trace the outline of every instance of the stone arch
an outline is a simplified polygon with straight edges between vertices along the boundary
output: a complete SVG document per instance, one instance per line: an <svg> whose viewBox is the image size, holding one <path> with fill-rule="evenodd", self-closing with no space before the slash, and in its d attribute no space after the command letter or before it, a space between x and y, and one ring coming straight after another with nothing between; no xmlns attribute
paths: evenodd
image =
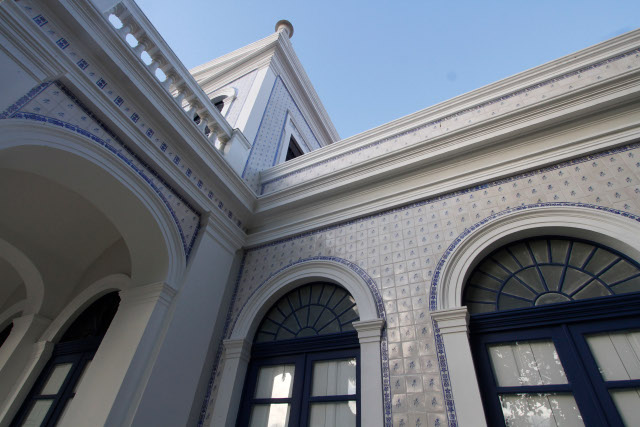
<svg viewBox="0 0 640 427"><path fill-rule="evenodd" d="M42 305L44 296L44 285L42 277L35 265L31 261L24 253L0 237L0 256L12 266L21 278L26 289L27 298L21 310L23 314L30 314L37 313Z"/></svg>
<svg viewBox="0 0 640 427"><path fill-rule="evenodd" d="M181 231L177 226L177 218L167 207L157 189L141 178L134 168L103 148L100 144L90 143L81 135L58 127L35 126L16 120L3 120L0 124L0 167L32 173L51 180L79 194L99 209L114 225L122 235L130 252L132 267L132 278L138 285L164 281L175 287L185 268L188 250L181 238ZM73 175L67 172L73 170Z"/></svg>
<svg viewBox="0 0 640 427"><path fill-rule="evenodd" d="M548 203L522 206L501 212L482 221L465 230L447 249L437 265L431 285L430 302L430 309L453 309L461 306L465 282L470 272L484 256L501 246L517 240L540 235L555 235L580 238L590 240L612 248L636 260L640 260L640 241L636 238L640 232L640 217L614 209L593 205L574 203Z"/></svg>

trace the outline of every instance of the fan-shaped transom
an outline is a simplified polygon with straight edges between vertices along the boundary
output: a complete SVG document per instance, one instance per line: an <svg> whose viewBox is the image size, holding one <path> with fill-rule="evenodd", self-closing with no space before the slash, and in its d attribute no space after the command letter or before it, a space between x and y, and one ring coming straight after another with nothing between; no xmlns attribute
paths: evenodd
<svg viewBox="0 0 640 427"><path fill-rule="evenodd" d="M471 313L489 312L537 306L547 304L572 301L640 291L640 265L623 255L594 243L570 238L550 237L524 240L501 247L483 259L472 272L467 280L464 301Z"/></svg>
<svg viewBox="0 0 640 427"><path fill-rule="evenodd" d="M314 283L299 287L288 293L275 303L265 316L256 334L255 341L260 342L277 341L354 331L352 322L359 320L358 310L354 299L343 287L328 283Z"/></svg>

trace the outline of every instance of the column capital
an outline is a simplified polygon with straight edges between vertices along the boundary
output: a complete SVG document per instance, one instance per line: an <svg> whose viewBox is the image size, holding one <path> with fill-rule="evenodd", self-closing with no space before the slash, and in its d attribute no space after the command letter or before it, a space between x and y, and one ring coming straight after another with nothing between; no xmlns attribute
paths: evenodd
<svg viewBox="0 0 640 427"><path fill-rule="evenodd" d="M380 342L381 332L386 320L380 318L375 319L360 321L353 322L352 324L358 333L360 343L371 342Z"/></svg>
<svg viewBox="0 0 640 427"><path fill-rule="evenodd" d="M142 303L158 301L159 302L166 306L170 305L177 291L172 287L166 283L162 282L147 285L134 287L123 290L118 293L121 299L121 306L141 304Z"/></svg>
<svg viewBox="0 0 640 427"><path fill-rule="evenodd" d="M432 320L436 321L441 333L444 334L460 332L468 333L468 325L470 316L466 306L458 308L441 310L435 311L430 313Z"/></svg>
<svg viewBox="0 0 640 427"><path fill-rule="evenodd" d="M234 359L239 359L248 362L249 358L250 358L251 342L247 340L243 339L226 339L223 341L224 351L224 356L225 360Z"/></svg>
<svg viewBox="0 0 640 427"><path fill-rule="evenodd" d="M217 241L232 254L239 250L244 245L246 238L246 234L238 227L231 223L229 219L223 217L221 213L217 211L209 211L202 215L201 223L201 227L207 235Z"/></svg>

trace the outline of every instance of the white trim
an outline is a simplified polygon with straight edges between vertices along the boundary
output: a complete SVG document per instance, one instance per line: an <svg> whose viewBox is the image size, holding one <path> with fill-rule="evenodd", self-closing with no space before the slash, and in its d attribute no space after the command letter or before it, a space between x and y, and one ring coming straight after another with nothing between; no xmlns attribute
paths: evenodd
<svg viewBox="0 0 640 427"><path fill-rule="evenodd" d="M377 327L378 336L384 320L378 318L376 305L367 283L359 276L347 267L337 262L326 260L314 260L297 264L277 274L256 290L243 307L231 332L229 340L225 340L225 355L222 368L220 386L214 403L210 426L234 426L238 410L248 362L242 357L248 353L254 335L260 322L266 313L277 300L291 290L304 284L319 281L334 283L344 287L354 298L358 307L362 332L361 342L364 342L361 352L361 365L370 368L378 366L379 375L371 375L367 382L367 387L362 386L362 401L373 404L375 408L379 400L379 417L376 410L372 411L370 418L371 426L382 425L383 418L381 365L379 338L377 344L371 341L372 336L371 331ZM379 419L379 424L374 421Z"/></svg>
<svg viewBox="0 0 640 427"><path fill-rule="evenodd" d="M131 278L123 274L112 274L98 280L93 283L76 296L69 302L48 327L39 341L47 341L55 343L59 340L66 330L73 322L88 306L101 297L111 291L121 291L127 289L131 286Z"/></svg>
<svg viewBox="0 0 640 427"><path fill-rule="evenodd" d="M26 303L25 299L18 302L12 305L3 311L0 315L0 331L6 327L12 322L15 317L20 317L24 310Z"/></svg>
<svg viewBox="0 0 640 427"><path fill-rule="evenodd" d="M443 264L440 276L438 294L438 309L449 309L461 307L465 280L478 262L486 255L501 246L520 239L541 235L555 235L587 239L612 248L636 260L640 260L640 241L637 237L640 233L640 226L634 221L616 214L593 209L567 206L541 206L534 209L518 211L508 214L479 228L466 237Z"/></svg>
<svg viewBox="0 0 640 427"><path fill-rule="evenodd" d="M10 161L12 168L27 171L53 180L83 196L97 207L114 225L122 235L130 252L132 267L132 276L135 282L143 284L162 281L177 287L186 267L186 258L181 237L171 214L153 189L128 166L97 144L87 142L86 138L63 128L38 126L22 121L6 119L0 123L0 165ZM26 162L26 158L36 158L29 151L44 150L43 157L48 160L37 164ZM57 161L62 158L75 167L78 172L74 176L65 172L65 166ZM111 202L119 197L122 204L127 203L128 210ZM20 164L16 164L16 159L7 157L13 153L19 153ZM80 179L82 171L90 174L92 179ZM109 176L99 175L96 171L100 171ZM141 215L147 219L143 221L137 215Z"/></svg>
<svg viewBox="0 0 640 427"><path fill-rule="evenodd" d="M0 258L3 259L13 267L22 280L22 284L26 289L26 299L22 309L24 314L29 314L38 313L42 306L45 292L43 279L38 269L24 253L17 248L6 241L0 238Z"/></svg>
<svg viewBox="0 0 640 427"><path fill-rule="evenodd" d="M449 376L458 423L462 426L484 427L486 424L482 401L468 338L468 329L469 315L465 306L461 308L444 310L432 312L430 317L438 324L445 348L447 357L447 362L450 367Z"/></svg>

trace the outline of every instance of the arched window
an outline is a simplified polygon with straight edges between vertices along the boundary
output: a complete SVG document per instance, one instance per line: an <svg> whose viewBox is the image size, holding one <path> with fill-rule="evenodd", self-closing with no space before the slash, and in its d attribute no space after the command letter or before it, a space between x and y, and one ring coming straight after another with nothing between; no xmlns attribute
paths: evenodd
<svg viewBox="0 0 640 427"><path fill-rule="evenodd" d="M55 345L51 358L36 381L32 389L15 418L12 425L21 426L52 426L63 420L65 412L93 358L117 310L120 300L117 292L112 292L102 297L93 303L79 315L77 319L69 326L59 342Z"/></svg>
<svg viewBox="0 0 640 427"><path fill-rule="evenodd" d="M548 237L523 240L499 248L480 261L468 277L463 301L471 313L470 330L475 362L482 393L487 420L490 425L594 425L637 425L640 414L640 264L624 255L595 243L572 238Z"/></svg>
<svg viewBox="0 0 640 427"><path fill-rule="evenodd" d="M340 286L328 283L313 283L295 289L284 296L274 304L264 317L255 336L249 368L243 393L243 400L238 417L238 425L255 427L314 426L359 426L360 401L359 384L359 343L352 322L359 320L358 309L352 296Z"/></svg>

